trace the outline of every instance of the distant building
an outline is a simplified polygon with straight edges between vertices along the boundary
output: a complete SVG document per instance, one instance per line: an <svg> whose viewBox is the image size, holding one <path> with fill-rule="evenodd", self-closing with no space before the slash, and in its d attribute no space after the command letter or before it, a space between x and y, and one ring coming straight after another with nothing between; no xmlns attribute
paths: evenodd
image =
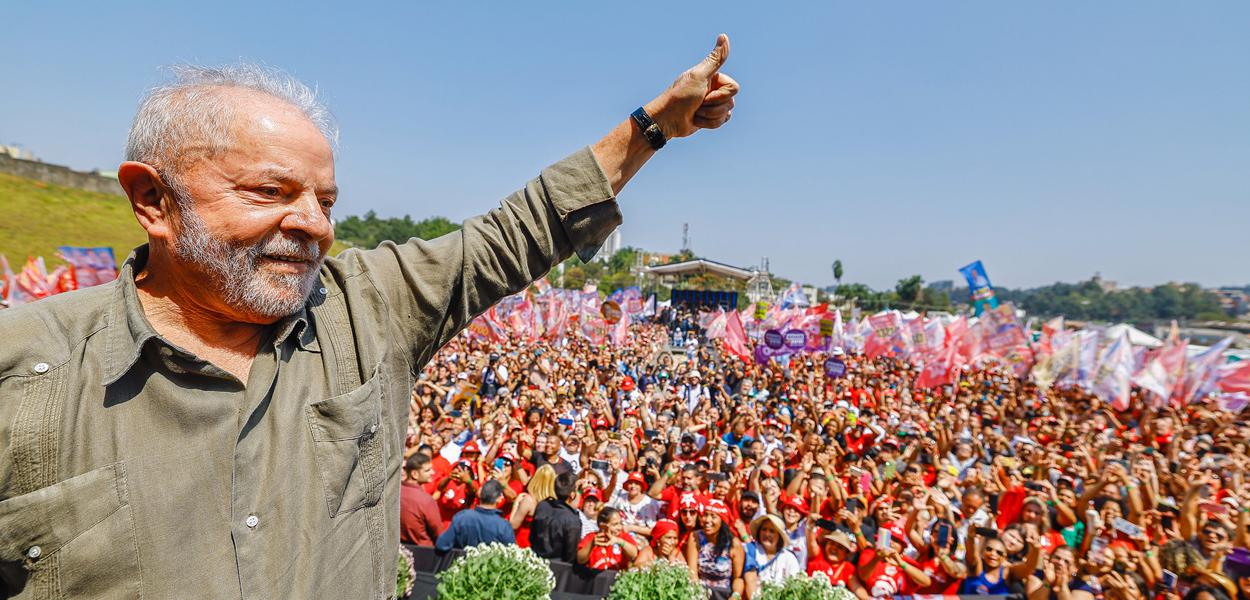
<svg viewBox="0 0 1250 600"><path fill-rule="evenodd" d="M622 247L622 239L619 225L606 239L592 260L602 262L608 262Z"/></svg>
<svg viewBox="0 0 1250 600"><path fill-rule="evenodd" d="M1099 272L1096 272L1092 278L1091 281L1099 286L1105 294L1118 290L1118 284L1114 281L1104 280Z"/></svg>
<svg viewBox="0 0 1250 600"><path fill-rule="evenodd" d="M1208 290L1217 297L1221 307L1228 315L1236 317L1247 314L1250 310L1250 296L1243 289L1229 288L1221 288L1219 289Z"/></svg>
<svg viewBox="0 0 1250 600"><path fill-rule="evenodd" d="M11 158L32 161L39 161L39 159L28 150L16 145L0 145L0 153Z"/></svg>

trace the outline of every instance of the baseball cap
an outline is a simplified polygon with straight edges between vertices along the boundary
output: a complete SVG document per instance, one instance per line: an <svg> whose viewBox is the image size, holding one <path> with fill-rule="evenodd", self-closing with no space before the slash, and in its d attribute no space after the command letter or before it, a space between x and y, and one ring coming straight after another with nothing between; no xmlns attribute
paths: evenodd
<svg viewBox="0 0 1250 600"><path fill-rule="evenodd" d="M602 503L602 493L599 489L595 488L591 488L582 492L582 499L583 503L586 499L594 498Z"/></svg>
<svg viewBox="0 0 1250 600"><path fill-rule="evenodd" d="M625 481L623 485L626 485L632 483L636 483L640 485L645 489L647 485L645 478L641 473L635 472L629 475Z"/></svg>
<svg viewBox="0 0 1250 600"><path fill-rule="evenodd" d="M793 495L783 494L781 498L781 504L784 506L789 506L794 508L802 514L807 514L809 511L806 500L800 495Z"/></svg>
<svg viewBox="0 0 1250 600"><path fill-rule="evenodd" d="M462 454L469 453L475 453L480 454L480 450L478 445L476 441L470 440L463 446L461 452Z"/></svg>
<svg viewBox="0 0 1250 600"><path fill-rule="evenodd" d="M609 429L609 423L607 419L603 417L599 417L594 419L593 419L591 423L592 429Z"/></svg>
<svg viewBox="0 0 1250 600"><path fill-rule="evenodd" d="M625 376L620 386L623 391L631 391L635 389L635 382L633 378L629 376Z"/></svg>

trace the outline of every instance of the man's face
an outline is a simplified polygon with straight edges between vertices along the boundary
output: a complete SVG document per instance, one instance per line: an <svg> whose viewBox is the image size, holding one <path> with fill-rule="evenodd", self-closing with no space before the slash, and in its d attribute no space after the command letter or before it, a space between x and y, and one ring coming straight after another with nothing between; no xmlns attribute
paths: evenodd
<svg viewBox="0 0 1250 600"><path fill-rule="evenodd" d="M430 482L433 477L433 467L431 463L428 462L414 472L414 478L416 483L424 484Z"/></svg>
<svg viewBox="0 0 1250 600"><path fill-rule="evenodd" d="M200 296L213 308L245 322L271 323L300 309L317 281L319 268L335 237L329 211L337 196L332 148L316 127L295 108L273 98L250 92L226 91L239 116L231 126L232 144L214 155L190 159L179 171L178 178L186 207L147 227L151 236L168 244L177 266L185 271L178 280L199 283L208 294Z"/></svg>
<svg viewBox="0 0 1250 600"><path fill-rule="evenodd" d="M743 518L749 518L755 515L759 508L759 502L751 498L743 498L740 502L741 514Z"/></svg>

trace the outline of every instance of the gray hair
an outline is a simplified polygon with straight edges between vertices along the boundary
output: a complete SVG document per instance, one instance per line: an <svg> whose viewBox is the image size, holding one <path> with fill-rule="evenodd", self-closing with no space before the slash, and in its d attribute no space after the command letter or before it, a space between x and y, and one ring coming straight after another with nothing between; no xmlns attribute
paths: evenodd
<svg viewBox="0 0 1250 600"><path fill-rule="evenodd" d="M318 129L333 148L337 147L339 132L335 119L326 106L319 100L316 89L279 70L251 63L241 63L215 68L187 65L168 67L174 79L150 90L141 102L129 133L126 151L126 160L146 163L162 169L168 177L180 167L179 162L186 159L194 146L210 155L225 150L231 142L230 126L236 116L235 108L220 92L229 88L252 90L283 101L300 110ZM177 187L177 181L167 181L171 185Z"/></svg>

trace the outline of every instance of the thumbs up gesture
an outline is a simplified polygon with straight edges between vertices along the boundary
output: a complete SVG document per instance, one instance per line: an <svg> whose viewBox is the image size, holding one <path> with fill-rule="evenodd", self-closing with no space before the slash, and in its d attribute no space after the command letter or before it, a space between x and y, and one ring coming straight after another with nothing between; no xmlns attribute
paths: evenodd
<svg viewBox="0 0 1250 600"><path fill-rule="evenodd" d="M686 137L701 129L716 129L730 119L734 105L733 98L739 90L739 83L720 70L728 58L730 49L727 35L720 34L711 52L701 61L681 74L667 90L645 107L667 138Z"/></svg>

